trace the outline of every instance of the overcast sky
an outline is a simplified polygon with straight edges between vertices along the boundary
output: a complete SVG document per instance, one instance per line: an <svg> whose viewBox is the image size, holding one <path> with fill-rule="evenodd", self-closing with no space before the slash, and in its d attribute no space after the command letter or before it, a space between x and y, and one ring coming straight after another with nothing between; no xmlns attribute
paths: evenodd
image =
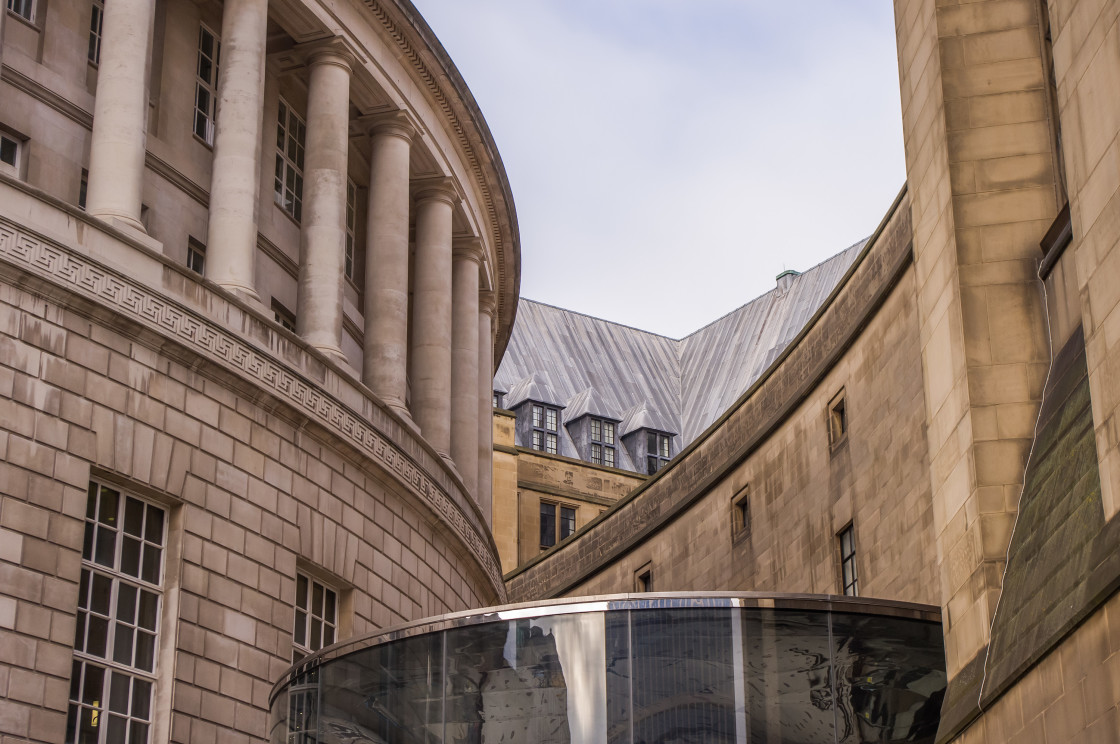
<svg viewBox="0 0 1120 744"><path fill-rule="evenodd" d="M449 53L477 99L506 165L519 218L522 259L521 296L671 336L682 337L774 287L775 276L785 269L805 270L873 232L905 180L892 3L883 0L801 0L792 3L755 0L413 0Z"/></svg>

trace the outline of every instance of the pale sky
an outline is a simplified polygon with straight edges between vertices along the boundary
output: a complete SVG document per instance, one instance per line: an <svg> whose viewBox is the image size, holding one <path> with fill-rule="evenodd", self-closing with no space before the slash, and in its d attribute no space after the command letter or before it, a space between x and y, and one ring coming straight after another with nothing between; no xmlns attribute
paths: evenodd
<svg viewBox="0 0 1120 744"><path fill-rule="evenodd" d="M510 180L520 226L522 261L521 296L674 337L686 335L774 287L775 276L785 269L805 270L872 233L902 186L905 178L892 3L885 0L540 0L413 0L449 53L476 98L494 136Z"/></svg>

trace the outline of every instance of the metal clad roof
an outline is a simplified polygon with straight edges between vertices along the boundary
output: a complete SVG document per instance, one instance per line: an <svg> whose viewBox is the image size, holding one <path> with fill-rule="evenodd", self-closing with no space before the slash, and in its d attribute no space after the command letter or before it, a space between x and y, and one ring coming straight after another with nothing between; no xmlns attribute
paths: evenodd
<svg viewBox="0 0 1120 744"><path fill-rule="evenodd" d="M687 446L743 394L790 343L827 298L867 242L863 240L800 275L791 278L784 293L776 288L682 339L677 340L522 298L510 343L494 380L495 389L514 390L514 385L538 373L553 390L559 402L582 409L588 404L588 388L594 388L596 408L618 419L641 406L658 412L672 431L681 433L680 447Z"/></svg>

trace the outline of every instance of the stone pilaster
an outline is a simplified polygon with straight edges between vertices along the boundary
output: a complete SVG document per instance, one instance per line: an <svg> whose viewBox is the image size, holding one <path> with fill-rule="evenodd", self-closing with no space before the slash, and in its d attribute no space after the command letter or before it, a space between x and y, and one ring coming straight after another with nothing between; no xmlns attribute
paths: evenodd
<svg viewBox="0 0 1120 744"><path fill-rule="evenodd" d="M411 363L412 386L411 407L414 419L426 439L441 455L450 458L451 422L452 260L452 208L459 198L448 179L438 179L419 184L416 193L416 243L413 310L414 327L412 336Z"/></svg>
<svg viewBox="0 0 1120 744"><path fill-rule="evenodd" d="M297 314L297 333L310 344L329 356L342 359L341 340L343 313L343 284L349 112L349 84L351 72L351 57L340 44L330 43L309 51L310 80L308 93L307 134L304 179L304 201L301 235Z"/></svg>
<svg viewBox="0 0 1120 744"><path fill-rule="evenodd" d="M380 399L403 415L409 415L406 406L408 351L409 172L410 144L415 130L402 111L373 119L370 127L371 167L368 209L364 305L365 332L362 380Z"/></svg>
<svg viewBox="0 0 1120 744"><path fill-rule="evenodd" d="M143 178L145 168L149 51L155 4L154 0L120 0L105 4L102 32L102 43L92 129L88 178L87 212L103 221L144 233L141 217Z"/></svg>
<svg viewBox="0 0 1120 744"><path fill-rule="evenodd" d="M455 244L453 252L452 339L451 454L469 492L477 498L479 450L479 398L479 278L483 248L479 239L469 239Z"/></svg>
<svg viewBox="0 0 1120 744"><path fill-rule="evenodd" d="M478 368L479 399L478 428L478 472L477 501L487 524L493 528L493 495L492 491L493 475L493 409L492 400L493 390L494 318L497 303L493 292L484 292L479 297L478 330L479 337L478 346L479 355Z"/></svg>
<svg viewBox="0 0 1120 744"><path fill-rule="evenodd" d="M268 0L226 0L223 11L216 127L211 181L206 270L207 277L227 289L258 299L255 287L255 261L257 240L262 140L268 5Z"/></svg>
<svg viewBox="0 0 1120 744"><path fill-rule="evenodd" d="M1039 19L1039 3L1033 0L947 4L929 0L896 3L906 156L914 225L914 249L926 397L935 529L938 542L948 675L966 680L978 674L1000 591L1006 553L1014 521L1048 360L1040 286L1035 274L1040 240L1057 212L1057 192Z"/></svg>

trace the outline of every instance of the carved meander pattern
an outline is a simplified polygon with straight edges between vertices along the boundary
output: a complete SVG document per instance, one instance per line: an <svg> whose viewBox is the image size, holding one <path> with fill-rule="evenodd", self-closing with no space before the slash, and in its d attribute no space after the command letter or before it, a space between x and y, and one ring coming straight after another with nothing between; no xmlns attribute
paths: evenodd
<svg viewBox="0 0 1120 744"><path fill-rule="evenodd" d="M269 354L246 343L206 319L97 263L64 247L32 235L6 220L0 220L0 260L82 295L111 310L131 318L228 369L240 374L328 427L397 478L449 526L464 543L500 594L503 586L499 566L485 541L451 498L398 447L342 403L306 381Z"/></svg>

